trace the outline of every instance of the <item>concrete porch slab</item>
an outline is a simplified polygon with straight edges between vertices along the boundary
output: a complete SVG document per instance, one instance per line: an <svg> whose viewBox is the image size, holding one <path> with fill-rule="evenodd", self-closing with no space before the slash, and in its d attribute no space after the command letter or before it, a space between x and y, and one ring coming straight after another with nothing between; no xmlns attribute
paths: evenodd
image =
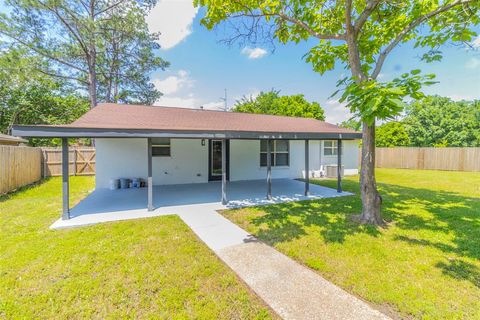
<svg viewBox="0 0 480 320"><path fill-rule="evenodd" d="M59 219L49 227L53 229L88 225L105 222L134 219L189 212L197 212L201 209L214 210L260 205L343 196L352 194L347 192L338 193L333 189L317 185L310 184L310 196L304 196L304 183L300 181L291 179L275 179L272 183L272 199L268 200L266 196L267 186L265 180L236 181L227 183L227 197L229 201L227 205L221 205L221 182L176 185L154 186L154 194L153 198L155 210L151 211L146 210L147 200L147 188L133 189L121 189L117 190L101 189L95 190L70 210L70 220Z"/></svg>

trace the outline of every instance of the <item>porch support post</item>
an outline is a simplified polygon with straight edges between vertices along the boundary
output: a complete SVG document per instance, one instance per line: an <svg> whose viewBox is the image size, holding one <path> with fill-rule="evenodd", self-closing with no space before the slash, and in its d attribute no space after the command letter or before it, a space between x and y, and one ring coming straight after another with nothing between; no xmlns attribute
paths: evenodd
<svg viewBox="0 0 480 320"><path fill-rule="evenodd" d="M69 161L68 138L62 138L62 205L63 203L62 212L62 220L66 220L70 219L69 202Z"/></svg>
<svg viewBox="0 0 480 320"><path fill-rule="evenodd" d="M226 187L226 139L222 139L221 142L222 140L222 204L225 205L227 204Z"/></svg>
<svg viewBox="0 0 480 320"><path fill-rule="evenodd" d="M152 211L154 210L153 205L153 188L152 167L152 143L151 138L147 138L147 159L148 173L147 184L148 192L147 190L148 196L148 208L147 206L148 211Z"/></svg>
<svg viewBox="0 0 480 320"><path fill-rule="evenodd" d="M341 172L342 160L341 155L342 145L342 141L343 140L339 139L337 141L337 192L340 193L342 192L341 177Z"/></svg>
<svg viewBox="0 0 480 320"><path fill-rule="evenodd" d="M272 186L271 167L271 144L272 140L268 138L267 143L267 199L270 200L272 199Z"/></svg>
<svg viewBox="0 0 480 320"><path fill-rule="evenodd" d="M305 196L309 196L309 140L305 140Z"/></svg>

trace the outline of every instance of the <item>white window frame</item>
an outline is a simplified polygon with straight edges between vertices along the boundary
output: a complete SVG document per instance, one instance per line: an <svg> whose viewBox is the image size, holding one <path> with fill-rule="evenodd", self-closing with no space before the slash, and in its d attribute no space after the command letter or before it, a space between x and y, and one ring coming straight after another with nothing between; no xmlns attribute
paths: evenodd
<svg viewBox="0 0 480 320"><path fill-rule="evenodd" d="M274 167L289 167L290 165L290 140L272 140L273 144L272 149L271 147L272 161L271 166ZM277 165L277 155L279 154L286 154L287 156L287 165ZM286 141L287 143L287 150L285 151L278 151L277 148L277 141ZM267 151L262 151L261 145L262 143L261 141L269 141L267 140L261 140L260 142L260 167L262 168L266 168L268 164L262 165L261 155L263 154L267 155Z"/></svg>
<svg viewBox="0 0 480 320"><path fill-rule="evenodd" d="M171 139L167 138L152 138L152 157L171 157ZM168 149L168 154L163 154L155 155L154 152L154 148L161 148ZM159 139L163 140L162 142L158 142ZM156 143L155 139L158 139Z"/></svg>
<svg viewBox="0 0 480 320"><path fill-rule="evenodd" d="M327 157L332 156L337 156L338 145L338 141L336 140L324 140L323 143L323 147L322 149L323 155ZM341 151L341 155L345 154L344 153L344 144L342 143ZM326 146L327 141L328 143L332 142L331 146ZM325 151L328 149L332 153L328 154Z"/></svg>

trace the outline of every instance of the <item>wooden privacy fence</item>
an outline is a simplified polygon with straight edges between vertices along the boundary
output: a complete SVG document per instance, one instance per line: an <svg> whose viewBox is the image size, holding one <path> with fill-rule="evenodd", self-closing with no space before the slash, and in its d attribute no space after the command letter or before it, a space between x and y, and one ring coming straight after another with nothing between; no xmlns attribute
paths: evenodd
<svg viewBox="0 0 480 320"><path fill-rule="evenodd" d="M23 146L0 146L0 194L2 194L18 188L25 185L33 183L41 179L41 174L42 152L40 148L36 148Z"/></svg>
<svg viewBox="0 0 480 320"><path fill-rule="evenodd" d="M395 147L393 148L376 148L376 167L383 168L429 169L436 170L463 171L480 171L480 147L438 148L433 148L427 147L423 148L413 147Z"/></svg>
<svg viewBox="0 0 480 320"><path fill-rule="evenodd" d="M69 147L69 175L95 175L95 158L96 152L94 147ZM42 173L43 177L54 176L60 176L62 173L62 152L61 148L42 148L43 161L42 162Z"/></svg>

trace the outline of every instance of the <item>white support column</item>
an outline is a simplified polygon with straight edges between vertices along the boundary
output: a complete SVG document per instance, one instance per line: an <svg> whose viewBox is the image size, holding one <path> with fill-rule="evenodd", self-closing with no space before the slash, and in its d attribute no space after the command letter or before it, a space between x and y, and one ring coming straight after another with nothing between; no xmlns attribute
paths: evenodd
<svg viewBox="0 0 480 320"><path fill-rule="evenodd" d="M339 139L337 141L337 192L340 193L342 192L342 187L341 182L342 184L341 172L342 160L341 155L342 145L342 141L343 140Z"/></svg>
<svg viewBox="0 0 480 320"><path fill-rule="evenodd" d="M62 205L63 203L62 210L62 220L66 220L70 219L69 202L69 161L68 138L62 138Z"/></svg>
<svg viewBox="0 0 480 320"><path fill-rule="evenodd" d="M227 177L226 168L227 164L226 163L226 147L227 149L226 139L222 139L222 145L221 143L222 148L221 153L222 151L222 200L221 200L223 205L226 205L228 202L226 194L226 181Z"/></svg>
<svg viewBox="0 0 480 320"><path fill-rule="evenodd" d="M148 148L147 155L147 159L148 173L147 184L148 192L147 190L148 196L148 204L147 208L149 212L154 210L153 203L153 188L152 167L152 145L151 138L147 138L147 150Z"/></svg>
<svg viewBox="0 0 480 320"><path fill-rule="evenodd" d="M309 140L305 140L305 196L309 196L310 192L309 191Z"/></svg>
<svg viewBox="0 0 480 320"><path fill-rule="evenodd" d="M267 199L270 200L272 199L272 183L271 164L271 144L272 140L268 139L267 142Z"/></svg>

